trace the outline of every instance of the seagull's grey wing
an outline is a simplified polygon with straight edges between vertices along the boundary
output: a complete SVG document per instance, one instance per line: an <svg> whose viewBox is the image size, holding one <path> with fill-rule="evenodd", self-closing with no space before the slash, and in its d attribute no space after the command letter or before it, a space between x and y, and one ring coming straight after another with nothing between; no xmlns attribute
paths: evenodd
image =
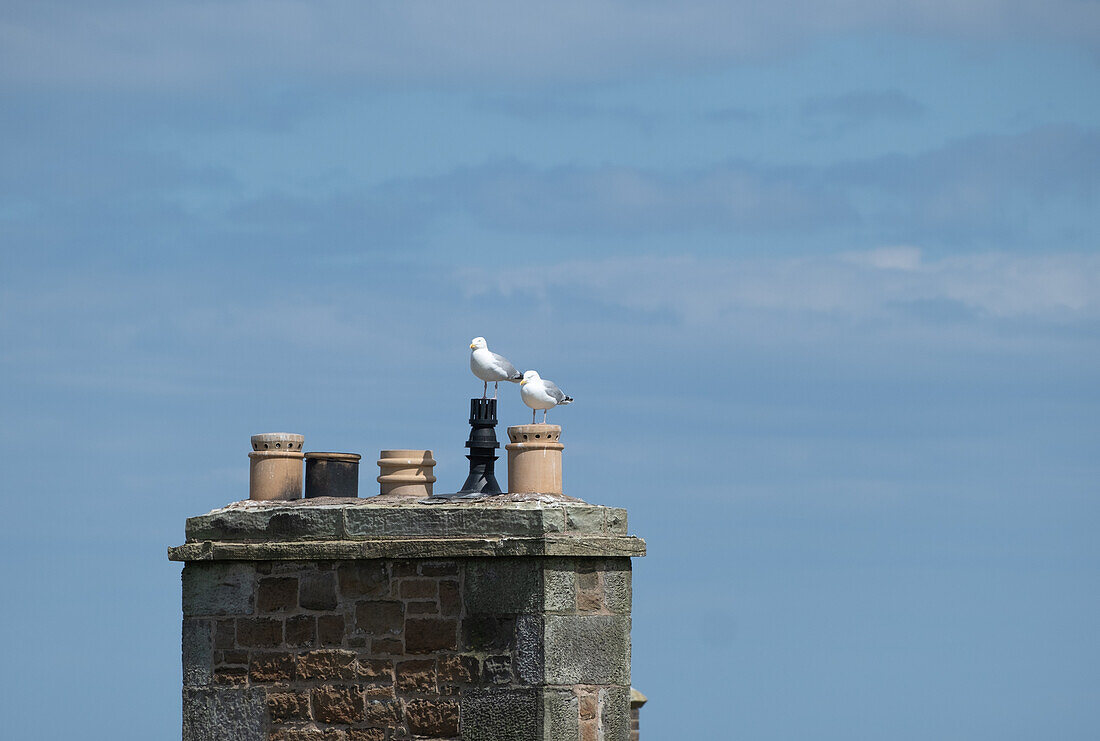
<svg viewBox="0 0 1100 741"><path fill-rule="evenodd" d="M543 380L544 389L549 396L554 399L557 404L564 403L567 399L572 400L568 396L563 393L557 385L550 381Z"/></svg>
<svg viewBox="0 0 1100 741"><path fill-rule="evenodd" d="M502 373L506 374L508 378L517 380L522 378L522 375L518 371L507 359L500 355L491 352L492 357L496 363L498 368Z"/></svg>

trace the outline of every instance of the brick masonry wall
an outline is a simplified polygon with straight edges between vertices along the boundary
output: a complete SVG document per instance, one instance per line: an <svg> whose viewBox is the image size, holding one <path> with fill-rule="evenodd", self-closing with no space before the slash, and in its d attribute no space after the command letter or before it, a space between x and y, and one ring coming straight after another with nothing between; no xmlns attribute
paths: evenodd
<svg viewBox="0 0 1100 741"><path fill-rule="evenodd" d="M184 740L377 741L418 738L475 741L626 741L631 737L629 697L630 558L521 558L422 560L189 562L183 572Z"/></svg>

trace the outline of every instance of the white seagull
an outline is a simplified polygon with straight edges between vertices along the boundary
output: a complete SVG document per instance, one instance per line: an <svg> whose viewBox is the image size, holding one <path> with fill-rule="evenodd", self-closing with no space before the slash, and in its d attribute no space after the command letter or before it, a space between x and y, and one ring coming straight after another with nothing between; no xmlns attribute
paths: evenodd
<svg viewBox="0 0 1100 741"><path fill-rule="evenodd" d="M573 402L573 398L566 395L551 381L542 379L537 371L529 370L524 372L520 382L522 399L525 404L532 409L532 424L535 424L535 410L543 410L543 422L545 425L547 410L558 405L567 405Z"/></svg>
<svg viewBox="0 0 1100 741"><path fill-rule="evenodd" d="M473 374L484 382L483 399L487 397L487 382L494 382L494 399L497 399L497 384L501 381L519 382L523 376L507 359L500 355L489 351L486 341L483 337L475 337L468 346L471 348L470 367Z"/></svg>

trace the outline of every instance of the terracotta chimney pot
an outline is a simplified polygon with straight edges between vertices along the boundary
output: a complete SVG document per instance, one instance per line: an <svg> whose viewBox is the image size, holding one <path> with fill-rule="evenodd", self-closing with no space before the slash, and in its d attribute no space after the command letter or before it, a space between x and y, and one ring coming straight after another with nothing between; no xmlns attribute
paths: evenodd
<svg viewBox="0 0 1100 741"><path fill-rule="evenodd" d="M557 425L541 424L527 424L509 427L507 431L510 441L505 447L508 455L508 493L562 494L562 452L564 447L560 442L561 427Z"/></svg>
<svg viewBox="0 0 1100 741"><path fill-rule="evenodd" d="M303 454L304 435L289 433L266 433L251 436L253 452L249 453L250 463L249 498L253 500L293 500L302 498Z"/></svg>
<svg viewBox="0 0 1100 741"><path fill-rule="evenodd" d="M388 494L420 498L432 496L435 479L433 470L436 463L430 450L417 450L399 449L397 450L381 450L378 462L380 473L376 480L380 483L380 494Z"/></svg>

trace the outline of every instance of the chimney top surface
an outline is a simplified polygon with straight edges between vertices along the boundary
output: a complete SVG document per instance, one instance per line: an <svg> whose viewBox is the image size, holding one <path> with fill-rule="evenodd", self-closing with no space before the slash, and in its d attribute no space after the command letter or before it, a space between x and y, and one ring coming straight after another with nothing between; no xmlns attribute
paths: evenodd
<svg viewBox="0 0 1100 741"><path fill-rule="evenodd" d="M169 550L170 560L276 560L310 558L363 558L522 555L641 556L645 554L645 541L627 534L627 510L620 508L592 505L567 495L506 494L478 500L425 504L402 497L377 496L360 499L325 497L287 501L241 501L186 520L186 544Z"/></svg>

